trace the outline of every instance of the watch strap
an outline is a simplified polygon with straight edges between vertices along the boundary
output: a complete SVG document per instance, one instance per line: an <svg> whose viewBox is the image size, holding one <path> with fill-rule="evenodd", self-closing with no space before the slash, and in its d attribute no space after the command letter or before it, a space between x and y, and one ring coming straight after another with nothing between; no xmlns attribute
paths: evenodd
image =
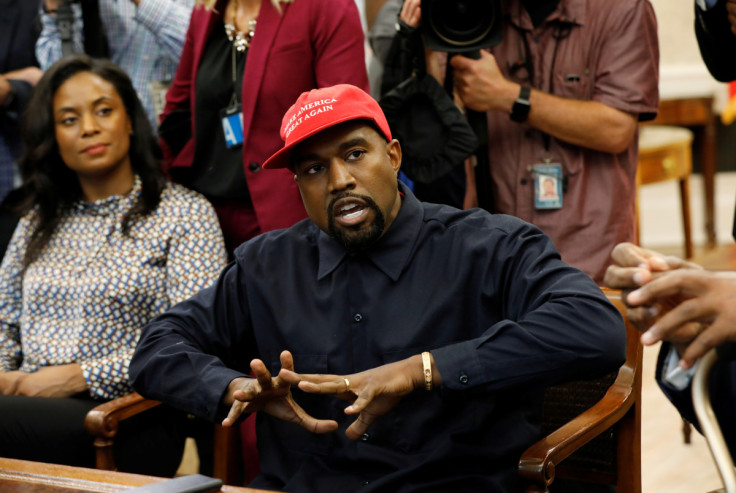
<svg viewBox="0 0 736 493"><path fill-rule="evenodd" d="M510 115L511 120L517 122L523 122L527 120L530 109L530 101L531 87L522 84L518 98L514 101Z"/></svg>

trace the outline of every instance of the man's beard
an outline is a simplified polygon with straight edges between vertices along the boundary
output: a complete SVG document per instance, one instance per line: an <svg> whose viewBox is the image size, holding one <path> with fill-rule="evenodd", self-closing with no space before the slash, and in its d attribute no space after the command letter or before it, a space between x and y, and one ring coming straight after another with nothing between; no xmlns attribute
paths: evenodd
<svg viewBox="0 0 736 493"><path fill-rule="evenodd" d="M373 199L369 197L348 192L341 194L337 197L333 198L328 207L328 234L347 250L353 252L365 250L377 241L383 233L385 226L385 217L381 210ZM358 198L365 202L367 208L373 210L374 214L374 218L368 228L362 229L363 224L358 225L354 228L337 227L334 214L334 205L338 199L342 199L347 197L353 197Z"/></svg>

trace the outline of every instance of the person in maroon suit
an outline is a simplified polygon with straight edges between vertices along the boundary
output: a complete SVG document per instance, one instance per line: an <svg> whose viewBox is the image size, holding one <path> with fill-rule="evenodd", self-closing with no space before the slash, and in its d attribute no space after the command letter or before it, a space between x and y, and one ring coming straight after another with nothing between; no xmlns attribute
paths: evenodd
<svg viewBox="0 0 736 493"><path fill-rule="evenodd" d="M230 253L242 242L262 232L291 226L307 216L291 173L284 170L261 170L261 163L281 146L279 131L282 116L291 103L304 91L346 82L368 90L364 51L364 37L355 0L199 0L192 16L183 52L174 81L167 94L161 133L172 178L202 193L215 205Z"/></svg>

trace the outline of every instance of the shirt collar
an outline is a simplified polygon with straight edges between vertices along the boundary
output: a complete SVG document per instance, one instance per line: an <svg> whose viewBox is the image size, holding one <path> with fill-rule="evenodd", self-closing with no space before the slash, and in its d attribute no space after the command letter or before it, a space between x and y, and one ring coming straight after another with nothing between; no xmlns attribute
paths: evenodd
<svg viewBox="0 0 736 493"><path fill-rule="evenodd" d="M411 255L423 221L423 208L420 202L404 184L399 181L399 189L402 195L402 203L398 215L387 231L374 246L362 254L367 258L392 280L397 281ZM349 254L344 248L323 231L319 230L318 244L319 256L318 280L322 279L336 269L339 265Z"/></svg>
<svg viewBox="0 0 736 493"><path fill-rule="evenodd" d="M107 216L115 214L124 215L131 207L141 192L142 185L139 177L136 173L132 189L125 195L114 195L91 202L84 200L77 201L73 206L73 210L78 213L99 216Z"/></svg>
<svg viewBox="0 0 736 493"><path fill-rule="evenodd" d="M586 4L587 0L561 0L556 8L548 17L546 21L538 27L543 29L549 22L557 20L566 20L574 22L576 25L581 26L585 24L586 12ZM529 16L521 4L520 0L505 3L505 12L512 24L522 29L529 30L534 29Z"/></svg>

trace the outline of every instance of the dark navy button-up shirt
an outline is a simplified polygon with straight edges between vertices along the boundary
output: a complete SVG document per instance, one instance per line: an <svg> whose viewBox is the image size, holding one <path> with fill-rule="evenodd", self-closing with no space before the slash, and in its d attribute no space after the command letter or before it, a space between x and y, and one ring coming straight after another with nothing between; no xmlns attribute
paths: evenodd
<svg viewBox="0 0 736 493"><path fill-rule="evenodd" d="M279 352L291 350L297 373L351 374L431 350L443 383L438 391L415 390L369 429L369 439L350 442L343 433L354 418L344 415L345 402L333 396L311 395L292 388L295 400L313 417L338 421L338 431L320 436L260 412L257 419L258 441L262 472L250 486L291 491L475 491L498 492L517 491L516 464L522 451L538 439L543 386L612 371L624 362L625 330L620 315L588 276L562 262L550 240L533 226L511 217L421 203L406 189L400 213L385 234L367 253L350 254L307 219L286 230L266 233L242 244L215 286L178 305L146 327L129 368L134 387L143 394L213 420L222 419L227 411L219 403L231 379L248 375L251 358L261 358L274 375L280 370Z"/></svg>

